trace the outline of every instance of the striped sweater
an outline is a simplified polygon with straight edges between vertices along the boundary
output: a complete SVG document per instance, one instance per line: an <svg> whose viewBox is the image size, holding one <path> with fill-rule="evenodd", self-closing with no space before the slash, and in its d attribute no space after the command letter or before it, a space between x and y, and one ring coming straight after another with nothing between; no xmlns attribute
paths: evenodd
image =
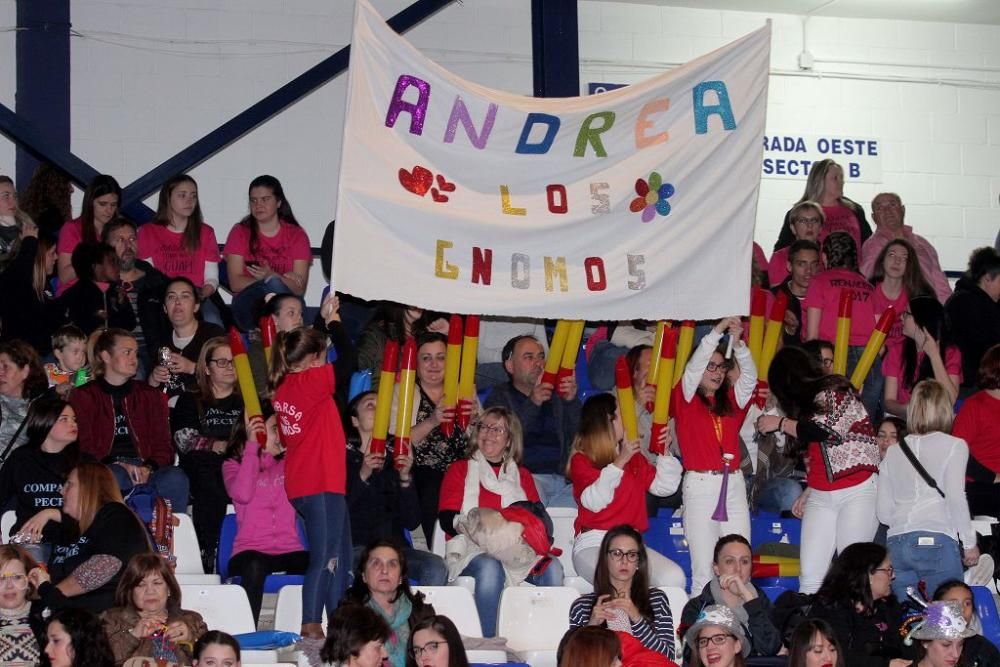
<svg viewBox="0 0 1000 667"><path fill-rule="evenodd" d="M671 660L675 660L675 631L667 596L663 591L657 588L650 588L649 593L653 617L652 622L643 617L632 623L631 633L646 648L660 653ZM597 593L590 593L577 598L570 607L569 622L571 627L581 627L587 625L597 598Z"/></svg>

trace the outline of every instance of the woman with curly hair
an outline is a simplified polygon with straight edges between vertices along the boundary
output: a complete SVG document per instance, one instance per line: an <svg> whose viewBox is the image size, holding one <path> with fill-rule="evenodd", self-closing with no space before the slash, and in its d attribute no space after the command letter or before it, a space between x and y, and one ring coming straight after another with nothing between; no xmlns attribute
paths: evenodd
<svg viewBox="0 0 1000 667"><path fill-rule="evenodd" d="M85 609L67 608L56 612L50 617L46 631L47 643L44 651L49 660L50 667L114 667L115 663L111 647L102 627L100 619L93 613Z"/></svg>

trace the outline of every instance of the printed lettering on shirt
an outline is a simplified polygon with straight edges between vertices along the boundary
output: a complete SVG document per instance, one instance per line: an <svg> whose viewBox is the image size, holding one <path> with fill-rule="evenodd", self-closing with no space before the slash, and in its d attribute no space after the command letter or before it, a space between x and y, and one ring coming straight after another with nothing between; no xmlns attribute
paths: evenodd
<svg viewBox="0 0 1000 667"><path fill-rule="evenodd" d="M276 401L274 404L275 413L279 415L279 422L281 429L282 435L288 436L300 434L302 430L301 422L303 414L296 406L285 401Z"/></svg>
<svg viewBox="0 0 1000 667"><path fill-rule="evenodd" d="M114 433L115 437L129 437L130 434L127 422L124 414L115 414L115 431Z"/></svg>

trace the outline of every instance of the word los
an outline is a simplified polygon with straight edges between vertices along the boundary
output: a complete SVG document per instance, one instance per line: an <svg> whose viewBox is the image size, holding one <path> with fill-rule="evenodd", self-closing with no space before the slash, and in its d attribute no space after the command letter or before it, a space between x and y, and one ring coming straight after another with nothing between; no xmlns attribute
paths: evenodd
<svg viewBox="0 0 1000 667"><path fill-rule="evenodd" d="M544 292L568 292L570 288L570 269L565 257L542 256ZM493 249L475 246L470 249L469 283L491 286L493 281L494 254ZM581 268L584 282L588 291L599 292L606 290L608 286L604 257L588 256L579 264L572 267L576 276ZM532 286L532 259L528 254L515 252L510 255L510 287L528 291ZM463 269L450 261L446 253L455 246L453 242L437 238L435 254L435 277L450 280L459 280ZM645 256L641 254L626 254L628 279L626 283L628 289L638 291L646 288Z"/></svg>
<svg viewBox="0 0 1000 667"><path fill-rule="evenodd" d="M397 80L385 117L385 127L393 129L402 113L410 114L409 130L411 134L422 136L431 96L431 83L412 75L400 75ZM708 134L709 117L716 115L720 118L724 131L734 131L737 126L725 82L717 81L702 81L692 88L695 134ZM480 128L476 128L462 96L458 95L454 99L443 139L443 143L453 143L460 123L472 146L480 151L487 147L500 107L490 102ZM531 112L526 115L514 153L539 155L548 153L562 126L562 119L549 113ZM590 114L579 124L573 152L574 157L585 157L589 145L597 157L608 157L602 136L615 125L616 111L606 110ZM671 100L666 96L648 101L640 111L634 125L634 143L637 150L667 142L670 134L665 130L652 133L655 116L670 110ZM411 88L417 90L417 100L413 103L403 98ZM713 94L716 103L710 103L706 98L709 93Z"/></svg>

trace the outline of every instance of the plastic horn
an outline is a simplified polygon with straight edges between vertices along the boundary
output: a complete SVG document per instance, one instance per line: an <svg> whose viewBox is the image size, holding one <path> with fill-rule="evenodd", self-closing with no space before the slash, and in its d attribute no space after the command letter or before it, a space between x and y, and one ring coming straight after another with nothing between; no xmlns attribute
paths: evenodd
<svg viewBox="0 0 1000 667"><path fill-rule="evenodd" d="M462 347L462 355L459 385L459 398L456 419L460 430L465 431L469 426L471 415L466 413L466 406L475 403L475 379L477 364L478 344L480 320L479 315L469 315L465 317L464 337Z"/></svg>
<svg viewBox="0 0 1000 667"><path fill-rule="evenodd" d="M632 441L638 438L637 420L631 378L626 360L623 355L616 361L615 372L618 406L622 421L626 440Z"/></svg>
<svg viewBox="0 0 1000 667"><path fill-rule="evenodd" d="M268 368L270 368L272 355L272 348L277 335L275 322L273 317L266 315L260 319L259 323L262 343L264 348L264 352Z"/></svg>
<svg viewBox="0 0 1000 667"><path fill-rule="evenodd" d="M753 288L751 308L748 346L755 365L759 368L764 335L767 300L767 294L762 288Z"/></svg>
<svg viewBox="0 0 1000 667"><path fill-rule="evenodd" d="M460 369L461 363L463 340L463 328L461 315L453 314L450 319L445 363L443 400L445 408L454 408L457 412L458 403ZM441 431L445 436L450 438L454 430L454 420L457 413L453 411L451 419L446 418L440 425Z"/></svg>
<svg viewBox="0 0 1000 667"><path fill-rule="evenodd" d="M650 453L662 455L666 453L658 443L661 432L666 429L669 421L669 411L672 389L672 381L677 353L677 346L679 331L674 327L665 332L659 357L659 365L654 404L652 412L652 424L649 447Z"/></svg>
<svg viewBox="0 0 1000 667"><path fill-rule="evenodd" d="M559 369L557 375L557 384L565 377L571 376L575 371L577 361L583 336L585 325L585 321L581 320L571 320L569 323L569 329L566 340Z"/></svg>
<svg viewBox="0 0 1000 667"><path fill-rule="evenodd" d="M690 320L685 320L681 325L679 332L679 336L677 346L677 354L674 372L673 384L675 387L682 377L693 347L693 342L695 322Z"/></svg>
<svg viewBox="0 0 1000 667"><path fill-rule="evenodd" d="M847 369L847 359L851 326L853 299L852 291L848 288L842 288L840 294L834 352L833 374L846 375Z"/></svg>
<svg viewBox="0 0 1000 667"><path fill-rule="evenodd" d="M666 325L666 321L658 321L650 356L650 362L647 374L646 385L654 388L658 386L659 369L664 336ZM651 413L654 409L654 402L647 401L646 406L646 410Z"/></svg>
<svg viewBox="0 0 1000 667"><path fill-rule="evenodd" d="M768 370L776 353L783 329L788 300L787 294L783 291L779 291L772 306L766 326L764 339L758 369L758 377L766 382Z"/></svg>
<svg viewBox="0 0 1000 667"><path fill-rule="evenodd" d="M251 424L256 418L263 422L262 412L258 395L254 383L250 365L243 339L236 328L232 327L229 332L229 343L233 357L233 361L240 390L243 399L245 415ZM266 445L267 436L265 430L258 430L254 436L261 446Z"/></svg>
<svg viewBox="0 0 1000 667"><path fill-rule="evenodd" d="M386 444L391 411L392 397L398 363L399 345L395 340L388 340L385 346L380 374L376 401L372 441L369 450L371 454L384 454L386 450Z"/></svg>
<svg viewBox="0 0 1000 667"><path fill-rule="evenodd" d="M402 349L401 365L398 382L398 400L396 426L396 445L395 452L397 457L408 455L410 451L410 438L415 390L416 368L416 343L414 337L408 337Z"/></svg>
<svg viewBox="0 0 1000 667"><path fill-rule="evenodd" d="M722 455L723 461L722 484L721 482L720 493L716 508L711 517L713 521L724 522L728 521L727 501L728 487L728 482L731 463L734 458L734 454L726 453Z"/></svg>
<svg viewBox="0 0 1000 667"><path fill-rule="evenodd" d="M549 353L545 362L544 373L540 382L551 384L554 388L557 384L558 374L566 344L571 324L569 320L558 320L556 325L552 340L549 349Z"/></svg>
<svg viewBox="0 0 1000 667"><path fill-rule="evenodd" d="M851 376L850 380L855 389L860 391L863 383L866 378L894 323L896 315L894 307L890 305L882 314L866 345L860 358Z"/></svg>

